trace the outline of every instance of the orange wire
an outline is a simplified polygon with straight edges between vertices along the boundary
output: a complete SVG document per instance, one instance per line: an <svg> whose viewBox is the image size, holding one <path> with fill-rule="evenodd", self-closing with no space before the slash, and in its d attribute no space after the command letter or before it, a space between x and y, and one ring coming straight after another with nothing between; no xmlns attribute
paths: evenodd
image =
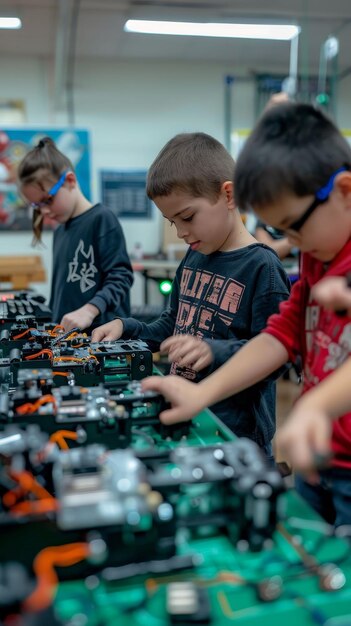
<svg viewBox="0 0 351 626"><path fill-rule="evenodd" d="M69 447L67 443L64 438L60 437L56 437L53 441L52 439L52 443L56 443L59 447L60 449L65 450L69 450Z"/></svg>
<svg viewBox="0 0 351 626"><path fill-rule="evenodd" d="M97 363L99 361L98 360L96 356L92 354L86 355L88 356L77 358L79 357L60 356L62 357L54 357L53 361L54 363L59 362L74 362L83 363L88 360L94 359Z"/></svg>
<svg viewBox="0 0 351 626"><path fill-rule="evenodd" d="M53 376L63 376L67 377L71 375L71 373L67 372L58 372L54 371L53 374Z"/></svg>
<svg viewBox="0 0 351 626"><path fill-rule="evenodd" d="M6 492L3 497L3 504L8 508L10 508L15 505L17 501L26 495L25 491L22 487L18 486Z"/></svg>
<svg viewBox="0 0 351 626"><path fill-rule="evenodd" d="M20 487L27 492L31 492L35 495L40 499L47 498L53 498L49 492L41 485L36 480L30 472L26 471L19 472L10 472L10 477L17 481Z"/></svg>
<svg viewBox="0 0 351 626"><path fill-rule="evenodd" d="M24 471L20 472L9 472L10 477L18 483L16 487L6 492L3 497L3 502L7 508L15 507L18 500L25 497L28 493L32 493L41 501L55 500L47 490L41 485L36 480L30 472ZM14 508L11 512L15 512ZM34 504L32 501L30 504Z"/></svg>
<svg viewBox="0 0 351 626"><path fill-rule="evenodd" d="M62 330L63 332L65 331L64 327L60 325L56 325L53 329L47 330L47 333L51 336L58 330ZM57 336L57 333L54 335Z"/></svg>
<svg viewBox="0 0 351 626"><path fill-rule="evenodd" d="M62 436L60 437L65 437L69 439L75 440L79 437L78 436L77 432L68 430L61 430L57 431L51 435L50 440L54 440L52 439L57 435Z"/></svg>
<svg viewBox="0 0 351 626"><path fill-rule="evenodd" d="M23 332L15 336L13 336L13 340L16 340L21 338L31 331L33 330L37 330L34 328L28 328Z"/></svg>
<svg viewBox="0 0 351 626"><path fill-rule="evenodd" d="M37 515L52 512L58 510L58 502L53 498L48 499L44 499L37 501L25 501L18 504L12 507L10 512L14 515L19 516Z"/></svg>
<svg viewBox="0 0 351 626"><path fill-rule="evenodd" d="M34 403L26 403L17 407L16 409L16 413L21 415L34 413L38 408L44 404L49 403L53 403L56 409L56 400L54 396L50 394L46 394Z"/></svg>
<svg viewBox="0 0 351 626"><path fill-rule="evenodd" d="M37 579L37 585L35 589L27 599L24 604L24 608L29 611L39 611L44 609L51 605L58 582L58 578L54 568L55 566L64 567L68 567L77 563L85 559L89 556L89 547L87 543L80 542L63 546L47 547L40 551L35 558L33 564L33 569Z"/></svg>
<svg viewBox="0 0 351 626"><path fill-rule="evenodd" d="M60 448L65 449L69 449L69 447L65 440L65 438L73 440L77 440L78 436L77 432L73 431L65 430L60 430L53 433L50 437L50 441L58 444Z"/></svg>
<svg viewBox="0 0 351 626"><path fill-rule="evenodd" d="M34 359L39 356L46 353L51 360L53 358L53 354L51 350L47 349L44 349L36 353L25 357L25 360L30 360Z"/></svg>

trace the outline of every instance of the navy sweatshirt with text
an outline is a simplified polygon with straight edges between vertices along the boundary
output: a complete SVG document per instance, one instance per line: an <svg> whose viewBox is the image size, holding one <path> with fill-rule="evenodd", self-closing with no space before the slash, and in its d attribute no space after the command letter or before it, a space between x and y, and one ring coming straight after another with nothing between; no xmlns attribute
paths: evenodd
<svg viewBox="0 0 351 626"><path fill-rule="evenodd" d="M280 302L288 298L290 285L289 280L276 253L265 245L257 243L230 252L216 252L206 256L189 248L175 275L169 306L155 322L146 324L131 318L123 319L124 330L122 338L138 338L147 342L152 351L157 351L162 341L174 334L192 334L208 342L214 355L212 366L198 373L188 368L181 368L173 363L171 372L198 382L223 364L247 342L264 328L270 315L278 311ZM247 436L262 446L267 445L273 437L275 430L275 377L273 376L211 407L215 414L239 436Z"/></svg>

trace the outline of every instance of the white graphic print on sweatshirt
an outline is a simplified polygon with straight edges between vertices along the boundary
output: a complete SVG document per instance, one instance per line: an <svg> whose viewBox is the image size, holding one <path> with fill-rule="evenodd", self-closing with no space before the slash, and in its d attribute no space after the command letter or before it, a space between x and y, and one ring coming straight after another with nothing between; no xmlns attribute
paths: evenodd
<svg viewBox="0 0 351 626"><path fill-rule="evenodd" d="M98 271L94 263L94 252L93 247L91 244L87 252L84 251L84 241L80 240L74 254L73 261L69 262L69 274L66 281L67 283L71 282L73 283L79 281L80 283L80 289L82 293L84 293L96 285L96 281L94 280L94 276Z"/></svg>

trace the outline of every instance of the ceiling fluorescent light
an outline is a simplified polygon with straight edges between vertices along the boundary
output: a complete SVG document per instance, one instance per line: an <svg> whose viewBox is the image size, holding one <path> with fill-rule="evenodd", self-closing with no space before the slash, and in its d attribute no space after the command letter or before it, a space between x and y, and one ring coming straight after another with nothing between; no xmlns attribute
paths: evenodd
<svg viewBox="0 0 351 626"><path fill-rule="evenodd" d="M129 20L125 23L124 30L128 32L152 34L194 36L236 38L258 39L279 40L290 40L299 34L300 29L297 25L281 24L255 24L213 23L178 22L164 21L137 20Z"/></svg>
<svg viewBox="0 0 351 626"><path fill-rule="evenodd" d="M3 29L18 29L22 27L22 23L20 19L16 17L0 17L0 28Z"/></svg>

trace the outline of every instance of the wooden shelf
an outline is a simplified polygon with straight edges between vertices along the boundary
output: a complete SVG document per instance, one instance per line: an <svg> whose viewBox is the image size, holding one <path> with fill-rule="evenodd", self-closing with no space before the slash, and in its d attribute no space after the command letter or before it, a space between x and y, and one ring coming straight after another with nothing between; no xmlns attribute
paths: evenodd
<svg viewBox="0 0 351 626"><path fill-rule="evenodd" d="M12 289L25 289L29 287L32 282L46 282L46 273L42 263L42 259L40 255L27 255L25 256L0 256L0 283L2 282L11 283Z"/></svg>

